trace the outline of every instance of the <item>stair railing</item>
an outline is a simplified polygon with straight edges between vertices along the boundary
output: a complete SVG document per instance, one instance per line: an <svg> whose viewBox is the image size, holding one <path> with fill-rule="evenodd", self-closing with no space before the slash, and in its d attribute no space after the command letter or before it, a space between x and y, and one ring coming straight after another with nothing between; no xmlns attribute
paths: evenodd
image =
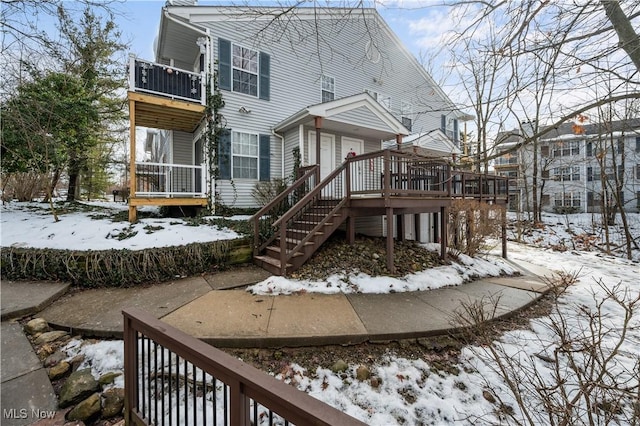
<svg viewBox="0 0 640 426"><path fill-rule="evenodd" d="M248 221L253 223L254 242L253 247L254 256L257 255L271 243L277 236L274 230L273 225L281 215L308 193L312 188L316 186L316 170L319 165L314 165L306 168L304 174L291 185L251 217Z"/></svg>
<svg viewBox="0 0 640 426"><path fill-rule="evenodd" d="M280 239L280 262L281 274L285 275L287 262L308 243L318 232L324 228L326 223L348 203L349 197L349 171L350 161L346 161L337 168L318 184L282 216L271 225ZM287 249L287 229L300 228L305 234L292 249ZM311 212L314 207L314 213L323 218L319 222L304 220L304 215Z"/></svg>

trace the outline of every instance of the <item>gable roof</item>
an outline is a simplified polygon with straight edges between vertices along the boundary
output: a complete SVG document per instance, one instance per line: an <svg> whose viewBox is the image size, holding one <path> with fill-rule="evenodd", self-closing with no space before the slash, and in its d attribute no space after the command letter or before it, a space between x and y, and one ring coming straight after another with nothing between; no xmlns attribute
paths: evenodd
<svg viewBox="0 0 640 426"><path fill-rule="evenodd" d="M274 131L282 132L298 126L301 124L312 125L316 116L324 119L323 128L330 127L335 130L343 129L347 133L375 134L374 138L385 139L391 138L397 135L408 135L410 131L388 111L366 92L327 102L313 105L306 107L274 126Z"/></svg>
<svg viewBox="0 0 640 426"><path fill-rule="evenodd" d="M431 131L423 133L414 133L404 138L399 147L394 141L387 142L382 146L390 148L399 149L403 151L410 150L423 155L437 157L448 157L461 154L462 152L451 140L448 136L439 129L435 129Z"/></svg>
<svg viewBox="0 0 640 426"><path fill-rule="evenodd" d="M621 120L616 120L607 122L582 125L583 132L578 134L575 133L575 124L570 122L562 124L550 130L541 138L542 140L565 139L573 137L580 138L587 136L601 135L615 133L630 132L635 131L636 133L640 131L640 118L631 118L633 119Z"/></svg>

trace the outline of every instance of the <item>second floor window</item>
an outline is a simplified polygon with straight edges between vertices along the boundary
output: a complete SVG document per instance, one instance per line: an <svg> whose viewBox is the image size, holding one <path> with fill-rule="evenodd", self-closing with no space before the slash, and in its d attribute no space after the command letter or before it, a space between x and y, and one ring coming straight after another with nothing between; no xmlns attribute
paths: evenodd
<svg viewBox="0 0 640 426"><path fill-rule="evenodd" d="M246 94L267 101L270 99L270 56L265 53L235 44L228 40L222 39L218 39L218 83L220 89Z"/></svg>
<svg viewBox="0 0 640 426"><path fill-rule="evenodd" d="M574 166L572 167L564 167L554 168L554 176L556 180L565 181L580 181L580 170L579 166Z"/></svg>
<svg viewBox="0 0 640 426"><path fill-rule="evenodd" d="M366 90L366 92L370 94L377 102L383 106L388 110L391 110L391 97L379 92L374 91L370 90Z"/></svg>
<svg viewBox="0 0 640 426"><path fill-rule="evenodd" d="M233 44L233 56L232 60L233 70L233 91L248 94L253 96L257 96L258 90L258 52L256 51Z"/></svg>
<svg viewBox="0 0 640 426"><path fill-rule="evenodd" d="M553 147L553 157L562 157L566 156L579 155L580 151L579 141L567 141L565 142L557 142Z"/></svg>
<svg viewBox="0 0 640 426"><path fill-rule="evenodd" d="M322 103L332 101L335 99L335 80L333 77L322 75L321 78L321 91Z"/></svg>

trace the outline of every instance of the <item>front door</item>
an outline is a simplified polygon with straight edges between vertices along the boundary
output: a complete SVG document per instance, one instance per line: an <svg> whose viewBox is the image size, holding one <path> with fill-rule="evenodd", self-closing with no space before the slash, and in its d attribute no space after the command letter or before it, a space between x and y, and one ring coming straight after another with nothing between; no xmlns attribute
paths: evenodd
<svg viewBox="0 0 640 426"><path fill-rule="evenodd" d="M335 139L333 135L321 133L320 158L320 176L322 180L331 173L335 168ZM317 164L316 157L316 134L314 130L309 133L309 164Z"/></svg>

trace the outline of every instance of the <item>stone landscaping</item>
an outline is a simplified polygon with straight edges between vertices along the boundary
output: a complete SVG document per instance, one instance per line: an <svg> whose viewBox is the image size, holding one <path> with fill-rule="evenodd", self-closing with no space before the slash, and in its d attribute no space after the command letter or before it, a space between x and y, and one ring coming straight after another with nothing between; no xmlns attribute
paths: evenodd
<svg viewBox="0 0 640 426"><path fill-rule="evenodd" d="M52 330L44 319L36 318L24 323L24 330L33 346L35 351L46 370L58 397L59 410L55 418L43 420L37 423L38 426L57 425L80 425L89 424L103 426L124 425L124 389L113 386L114 380L123 373L107 373L97 379L93 377L90 368L82 368L84 359L81 354L70 359L64 348L72 337L68 332L57 330Z"/></svg>

